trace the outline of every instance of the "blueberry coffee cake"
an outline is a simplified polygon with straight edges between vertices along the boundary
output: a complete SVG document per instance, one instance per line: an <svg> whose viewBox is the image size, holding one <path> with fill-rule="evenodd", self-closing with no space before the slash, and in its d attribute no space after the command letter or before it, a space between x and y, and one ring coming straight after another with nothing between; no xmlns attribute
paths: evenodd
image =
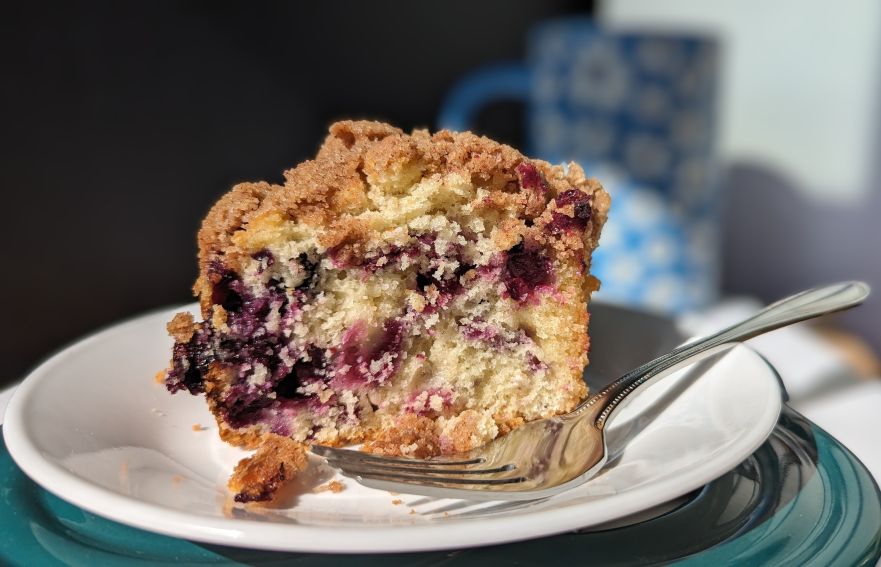
<svg viewBox="0 0 881 567"><path fill-rule="evenodd" d="M383 123L345 121L333 125L316 158L285 172L282 184L260 182L238 184L212 207L198 235L200 273L193 290L200 300L202 322L183 312L167 325L175 341L171 363L163 378L168 391L204 394L225 441L257 451L238 465L229 483L239 502L271 499L276 490L306 465L305 448L312 443L335 445L362 443L365 451L419 457L456 452L481 445L525 422L571 410L588 393L582 378L588 355L588 301L599 282L589 274L590 259L610 207L607 192L576 165L555 166L525 157L512 148L469 133L415 131L410 135Z"/></svg>

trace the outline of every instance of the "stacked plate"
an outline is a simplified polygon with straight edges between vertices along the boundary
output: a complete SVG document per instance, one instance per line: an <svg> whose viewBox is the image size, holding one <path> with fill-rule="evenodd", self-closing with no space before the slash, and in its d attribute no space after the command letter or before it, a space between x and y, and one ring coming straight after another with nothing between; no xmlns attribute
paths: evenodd
<svg viewBox="0 0 881 567"><path fill-rule="evenodd" d="M162 312L116 326L73 345L39 367L19 387L7 411L4 434L8 451L0 454L0 562L15 564L139 564L156 561L238 564L326 563L397 564L516 562L523 564L586 560L606 565L680 561L713 564L759 561L826 564L874 562L881 554L881 497L869 473L842 445L782 404L785 395L774 370L750 348L740 346L696 375L685 371L648 388L610 424L609 438L636 413L656 411L657 415L613 465L589 483L548 500L523 503L472 503L374 491L345 478L342 493L313 491L334 478L334 472L319 463L272 507L231 506L224 484L234 463L245 454L222 443L202 400L188 396L170 396L151 376L165 365L170 345L163 328L171 312ZM616 307L592 306L592 362L586 379L594 391L625 371L676 345L682 339L668 320ZM687 379L689 387L671 400L669 387Z"/></svg>

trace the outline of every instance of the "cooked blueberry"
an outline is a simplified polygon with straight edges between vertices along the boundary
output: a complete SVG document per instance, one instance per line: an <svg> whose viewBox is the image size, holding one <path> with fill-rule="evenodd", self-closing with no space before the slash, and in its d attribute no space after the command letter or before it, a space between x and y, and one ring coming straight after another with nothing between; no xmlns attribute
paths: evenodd
<svg viewBox="0 0 881 567"><path fill-rule="evenodd" d="M306 275L302 282L296 287L296 290L305 291L313 287L316 279L318 264L317 262L312 262L306 253L301 253L298 257L298 261L300 265L301 269L305 271Z"/></svg>
<svg viewBox="0 0 881 567"><path fill-rule="evenodd" d="M257 487L251 486L234 496L234 500L239 503L258 502L271 500L278 488L286 479L284 463L280 463L276 472L271 477L262 480Z"/></svg>
<svg viewBox="0 0 881 567"><path fill-rule="evenodd" d="M297 390L300 386L300 382L297 377L296 370L294 370L282 379L276 386L274 390L279 398L293 399L298 396Z"/></svg>
<svg viewBox="0 0 881 567"><path fill-rule="evenodd" d="M343 336L342 343L336 350L334 365L336 369L335 378L341 385L349 387L367 382L383 383L393 374L401 360L401 350L404 334L404 323L397 319L391 319L384 322L382 328L369 332L365 322L357 321Z"/></svg>
<svg viewBox="0 0 881 567"><path fill-rule="evenodd" d="M213 282L212 289L211 302L216 305L221 305L227 312L234 312L239 310L242 304L242 300L239 290L240 282L235 273L222 267L221 269L210 275Z"/></svg>
<svg viewBox="0 0 881 567"><path fill-rule="evenodd" d="M261 263L261 267L260 272L262 272L264 268L267 268L273 266L275 262L275 256L268 250L264 249L254 254L251 257Z"/></svg>
<svg viewBox="0 0 881 567"><path fill-rule="evenodd" d="M211 332L211 327L203 324L193 335L187 343L175 343L172 353L172 367L167 374L165 383L168 390L173 393L185 389L192 394L198 394L204 392L204 376L207 372L209 364L214 360L214 355L210 348Z"/></svg>
<svg viewBox="0 0 881 567"><path fill-rule="evenodd" d="M475 268L475 265L460 263L459 267L454 270L453 274L446 278L439 279L434 276L434 272L425 273L421 272L416 274L416 288L423 292L427 290L429 286L434 285L438 292L447 296L452 296L458 293L463 289L460 278L469 271Z"/></svg>
<svg viewBox="0 0 881 567"><path fill-rule="evenodd" d="M539 287L552 283L551 263L536 245L526 245L522 242L508 251L503 276L507 291L512 298L518 301L523 301Z"/></svg>
<svg viewBox="0 0 881 567"><path fill-rule="evenodd" d="M312 346L307 351L308 361L306 357L299 359L289 373L279 381L275 388L275 391L279 397L287 399L301 398L303 395L297 392L297 389L304 385L317 381L323 381L326 375L324 355L324 350Z"/></svg>
<svg viewBox="0 0 881 567"><path fill-rule="evenodd" d="M418 273L416 276L416 282L417 288L424 291L426 289L431 285L436 283L437 280L430 274Z"/></svg>
<svg viewBox="0 0 881 567"><path fill-rule="evenodd" d="M549 225L549 229L556 234L573 228L583 232L590 220L592 213L590 196L580 191L574 189L570 189L560 194L555 200L557 207L562 208L569 205L573 205L573 217L560 212L554 211L552 221Z"/></svg>
<svg viewBox="0 0 881 567"><path fill-rule="evenodd" d="M520 186L525 189L534 191L542 196L546 194L549 189L548 185L546 181L535 166L529 163L524 162L514 168L519 180Z"/></svg>
<svg viewBox="0 0 881 567"><path fill-rule="evenodd" d="M273 402L261 392L250 391L245 384L238 384L230 388L227 395L222 401L221 410L227 422L235 428L244 427L255 423L259 418L262 410Z"/></svg>
<svg viewBox="0 0 881 567"><path fill-rule="evenodd" d="M529 367L531 371L536 372L547 370L548 366L543 362L533 353L528 353L526 359Z"/></svg>

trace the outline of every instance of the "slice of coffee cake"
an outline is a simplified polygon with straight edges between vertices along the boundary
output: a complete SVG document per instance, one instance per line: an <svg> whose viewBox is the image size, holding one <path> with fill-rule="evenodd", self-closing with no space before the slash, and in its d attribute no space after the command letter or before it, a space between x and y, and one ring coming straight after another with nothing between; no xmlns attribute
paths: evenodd
<svg viewBox="0 0 881 567"><path fill-rule="evenodd" d="M528 159L510 147L467 133L415 131L411 136L380 122L336 122L315 159L286 172L284 184L248 183L237 185L212 208L199 232L199 277L195 285L204 321L179 313L168 326L176 344L164 384L173 392L204 393L225 441L259 451L238 466L230 485L239 501L265 500L305 462L304 445L362 443L369 451L420 456L459 451L479 446L523 422L569 411L588 393L582 377L588 354L588 299L599 283L587 272L609 205L608 194L576 165L562 167Z"/></svg>

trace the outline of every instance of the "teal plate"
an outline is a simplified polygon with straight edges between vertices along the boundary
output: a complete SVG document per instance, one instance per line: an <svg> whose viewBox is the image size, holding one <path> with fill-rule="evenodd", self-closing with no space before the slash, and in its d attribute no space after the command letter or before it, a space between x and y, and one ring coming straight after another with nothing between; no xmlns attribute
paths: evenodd
<svg viewBox="0 0 881 567"><path fill-rule="evenodd" d="M609 530L577 532L511 544L441 552L363 555L282 553L206 545L159 535L110 521L73 506L39 487L20 472L3 445L0 460L0 561L3 565L114 565L125 566L171 563L187 565L408 565L483 565L496 563L524 565L567 564L631 565L654 563L676 563L688 565L764 564L811 565L874 565L881 555L881 495L871 475L852 453L822 430L787 407L771 437L753 455L730 472L688 496L680 505L660 516Z"/></svg>

